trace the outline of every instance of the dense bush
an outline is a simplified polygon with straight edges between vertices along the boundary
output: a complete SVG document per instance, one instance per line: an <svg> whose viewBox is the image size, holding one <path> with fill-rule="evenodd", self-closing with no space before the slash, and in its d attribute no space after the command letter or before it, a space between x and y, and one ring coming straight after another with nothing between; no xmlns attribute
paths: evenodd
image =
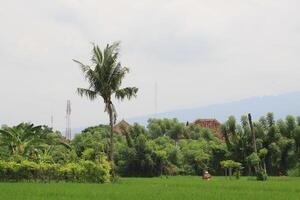
<svg viewBox="0 0 300 200"><path fill-rule="evenodd" d="M257 172L256 177L256 179L259 181L266 181L268 176L267 177L267 173L262 169L261 169Z"/></svg>
<svg viewBox="0 0 300 200"><path fill-rule="evenodd" d="M227 152L225 143L220 140L217 135L210 130L202 128L193 124L187 127L175 120L170 120L165 119L161 120L152 120L149 120L148 130L136 124L129 129L125 135L126 143L117 143L116 151L114 157L118 173L122 176L149 176L172 175L198 175L202 174L203 170L209 170L214 174L221 174L222 171L219 165L220 160L222 160ZM192 137L197 137L197 139L188 138L189 135L184 136L183 134L190 130L194 132ZM184 133L178 134L177 130L184 132Z"/></svg>
<svg viewBox="0 0 300 200"><path fill-rule="evenodd" d="M295 168L291 169L288 171L288 175L294 177L300 177L300 163L298 163L298 164Z"/></svg>
<svg viewBox="0 0 300 200"><path fill-rule="evenodd" d="M59 164L40 163L36 163L31 161L25 160L18 163L14 161L0 161L0 181L20 181L24 180L29 181L50 181L85 182L95 182L100 183L109 182L110 178L110 166L108 162L103 158L98 163L90 161L81 161L77 163Z"/></svg>

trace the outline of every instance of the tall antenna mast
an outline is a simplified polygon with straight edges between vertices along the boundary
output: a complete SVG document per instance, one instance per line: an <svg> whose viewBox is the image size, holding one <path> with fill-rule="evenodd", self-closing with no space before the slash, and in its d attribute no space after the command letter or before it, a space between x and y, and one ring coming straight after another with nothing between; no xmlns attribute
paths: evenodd
<svg viewBox="0 0 300 200"><path fill-rule="evenodd" d="M156 93L158 93L158 89L157 82L155 82L154 95L154 104L155 114L157 114L158 101L157 103L158 94Z"/></svg>
<svg viewBox="0 0 300 200"><path fill-rule="evenodd" d="M65 135L66 139L71 140L71 104L70 100L67 100L67 104L66 115L66 130Z"/></svg>
<svg viewBox="0 0 300 200"><path fill-rule="evenodd" d="M53 120L53 115L51 115L51 127L53 130L53 124L54 118Z"/></svg>

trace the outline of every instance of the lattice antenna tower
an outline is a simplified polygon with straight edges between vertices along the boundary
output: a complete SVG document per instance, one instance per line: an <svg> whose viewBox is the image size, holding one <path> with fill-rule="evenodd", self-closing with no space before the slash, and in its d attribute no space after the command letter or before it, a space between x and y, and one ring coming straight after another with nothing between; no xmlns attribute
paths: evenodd
<svg viewBox="0 0 300 200"><path fill-rule="evenodd" d="M66 130L65 135L66 139L71 140L71 101L69 100L67 100L67 104L66 115Z"/></svg>

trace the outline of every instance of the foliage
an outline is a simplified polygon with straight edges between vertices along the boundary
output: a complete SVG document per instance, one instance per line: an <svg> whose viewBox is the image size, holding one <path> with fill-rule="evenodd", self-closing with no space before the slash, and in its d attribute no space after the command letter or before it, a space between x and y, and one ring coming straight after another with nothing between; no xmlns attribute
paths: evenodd
<svg viewBox="0 0 300 200"><path fill-rule="evenodd" d="M225 173L236 176L257 174L264 179L266 173L270 175L288 175L296 174L300 156L299 149L300 117L296 118L289 116L284 120L276 120L271 112L252 123L256 138L257 153L253 153L252 138L247 116L242 116L239 124L232 115L222 126L221 133L216 133L211 130L192 123L184 124L175 119L149 119L147 127L134 124L121 135L113 133L114 152L113 156L114 162L107 164L106 168L113 168L119 176L134 176L149 177L167 175L201 175L204 170L208 170L213 175L221 175ZM27 123L23 123L14 127L3 126L0 130L0 161L14 164L18 166L22 162L27 170L36 165L43 166L60 166L60 174L64 174L61 179L76 181L90 180L94 182L91 171L97 173L99 160L109 156L110 134L110 126L104 125L90 127L84 130L71 141L67 141L60 133L44 126L37 126ZM233 167L231 173L222 161L241 163L239 170ZM58 178L46 177L38 180L53 180ZM90 167L89 177L86 173L85 168ZM31 175L27 173L26 177L30 179ZM112 173L113 170L106 170Z"/></svg>
<svg viewBox="0 0 300 200"><path fill-rule="evenodd" d="M127 145L122 146L115 156L115 161L119 173L123 176L151 176L187 174L188 175L201 175L203 170L211 170L216 174L221 173L220 167L218 165L219 161L223 158L226 153L226 148L225 146L215 133L203 128L193 125L186 126L175 119L149 119L148 130L147 130L136 124L129 129L128 133L125 134ZM189 136L190 130L193 130L193 135L198 135L196 139L190 139Z"/></svg>
<svg viewBox="0 0 300 200"><path fill-rule="evenodd" d="M241 167L241 163L230 160L224 160L226 161L221 161L220 163L223 169L224 168L240 168Z"/></svg>
<svg viewBox="0 0 300 200"><path fill-rule="evenodd" d="M251 155L247 157L247 159L248 161L251 166L255 166L259 164L260 160L259 156L255 153L252 153Z"/></svg>
<svg viewBox="0 0 300 200"><path fill-rule="evenodd" d="M89 161L81 161L78 163L70 163L59 165L61 164L40 163L36 163L31 161L25 160L21 161L20 163L12 161L0 161L0 181L20 181L24 180L29 181L56 181L79 182L91 182L102 183L110 181L110 165L104 158L97 163Z"/></svg>
<svg viewBox="0 0 300 200"><path fill-rule="evenodd" d="M256 175L257 180L260 181L266 181L268 176L267 177L267 172L266 174L265 170L261 169L259 169Z"/></svg>
<svg viewBox="0 0 300 200"><path fill-rule="evenodd" d="M70 147L67 141L63 138L59 132L55 132L50 128L46 126L35 126L30 123L22 123L18 125L13 127L5 126L0 130L0 146L2 150L0 154L2 159L7 160L18 160L20 161L24 159L32 160L38 162L51 162L49 163L58 162L63 157L67 155L68 150Z"/></svg>
<svg viewBox="0 0 300 200"><path fill-rule="evenodd" d="M106 154L108 151L108 142L107 138L109 137L109 126L100 125L100 126L91 127L84 130L83 130L81 134L77 134L73 140L72 139L71 145L75 151L78 157L82 157L84 159L94 160L101 154L105 152ZM86 157L89 156L89 158ZM91 154L89 155L86 154Z"/></svg>
<svg viewBox="0 0 300 200"><path fill-rule="evenodd" d="M300 135L300 129L297 124L296 119L292 116L287 116L285 120L275 120L273 113L269 113L265 116L261 117L258 121L253 123L253 127L256 137L256 143L258 154L253 153L250 126L246 116L241 116L241 122L239 125L233 116L229 117L227 121L222 126L222 131L224 134L225 140L229 154L229 158L241 162L247 169L249 176L253 170L257 172L259 168L271 175L287 174L287 171L292 168L297 164L300 155L299 152L298 135Z"/></svg>
<svg viewBox="0 0 300 200"><path fill-rule="evenodd" d="M289 176L296 177L300 177L300 163L298 163L294 168L289 170L288 173Z"/></svg>

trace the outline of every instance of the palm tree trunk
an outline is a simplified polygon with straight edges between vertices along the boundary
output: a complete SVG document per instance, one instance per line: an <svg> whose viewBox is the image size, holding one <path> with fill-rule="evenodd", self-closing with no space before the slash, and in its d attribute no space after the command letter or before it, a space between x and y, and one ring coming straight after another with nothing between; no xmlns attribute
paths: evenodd
<svg viewBox="0 0 300 200"><path fill-rule="evenodd" d="M231 145L228 134L226 129L225 129L223 134L225 139L226 145L228 150L231 150Z"/></svg>
<svg viewBox="0 0 300 200"><path fill-rule="evenodd" d="M109 146L108 159L111 164L111 175L112 181L115 181L116 174L115 173L115 169L113 157L113 153L114 147L113 141L114 121L116 120L114 120L112 104L109 104L108 107L109 118L110 124L110 129Z"/></svg>
<svg viewBox="0 0 300 200"><path fill-rule="evenodd" d="M251 176L251 166L252 165L248 164L248 176Z"/></svg>
<svg viewBox="0 0 300 200"><path fill-rule="evenodd" d="M109 146L108 160L111 161L113 161L113 127L114 125L113 120L114 122L113 117L113 115L111 105L109 105L108 108L109 115L110 125L110 131Z"/></svg>
<svg viewBox="0 0 300 200"><path fill-rule="evenodd" d="M252 118L250 113L249 112L248 117L249 123L252 136L252 143L254 152L257 154L256 139L255 133L253 127Z"/></svg>
<svg viewBox="0 0 300 200"><path fill-rule="evenodd" d="M266 162L264 157L263 160L263 164L264 172L267 173L266 166Z"/></svg>
<svg viewBox="0 0 300 200"><path fill-rule="evenodd" d="M255 132L253 128L252 117L250 113L249 112L248 117L249 123L252 136L252 142L254 154L255 153L257 154L256 137ZM255 173L257 173L260 168L259 166L259 162L255 167L254 165Z"/></svg>
<svg viewBox="0 0 300 200"><path fill-rule="evenodd" d="M233 168L229 167L229 176L230 180L232 176L232 169Z"/></svg>

